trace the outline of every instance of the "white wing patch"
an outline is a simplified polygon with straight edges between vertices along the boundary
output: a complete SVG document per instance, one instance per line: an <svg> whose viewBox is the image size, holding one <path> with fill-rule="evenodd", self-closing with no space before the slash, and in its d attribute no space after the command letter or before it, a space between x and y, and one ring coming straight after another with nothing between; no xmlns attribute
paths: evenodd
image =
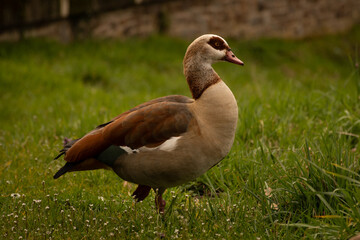
<svg viewBox="0 0 360 240"><path fill-rule="evenodd" d="M179 136L177 137L172 137L157 147L153 148L145 147L141 147L138 149L131 149L130 147L124 146L120 146L121 150L122 149L129 154L138 153L138 152L147 151L151 151L158 150L167 151L169 152L174 150L177 146L178 141L181 137Z"/></svg>
<svg viewBox="0 0 360 240"><path fill-rule="evenodd" d="M137 153L139 150L138 149L134 149L134 150L129 147L125 146L120 146L121 150L122 149L129 154Z"/></svg>
<svg viewBox="0 0 360 240"><path fill-rule="evenodd" d="M153 148L145 147L145 146L138 149L138 151L142 152L145 151L151 151L158 150L167 151L169 152L174 150L177 146L177 141L182 137L178 136L180 137L172 137L157 147Z"/></svg>
<svg viewBox="0 0 360 240"><path fill-rule="evenodd" d="M177 143L178 141L181 137L179 136L177 137L172 137L159 146L158 145L157 149L170 152L171 151L172 151L177 147Z"/></svg>

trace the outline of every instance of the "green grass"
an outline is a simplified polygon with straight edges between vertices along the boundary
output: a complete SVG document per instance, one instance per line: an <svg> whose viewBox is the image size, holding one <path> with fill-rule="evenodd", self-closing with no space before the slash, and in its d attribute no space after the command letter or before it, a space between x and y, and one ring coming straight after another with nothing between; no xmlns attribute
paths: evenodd
<svg viewBox="0 0 360 240"><path fill-rule="evenodd" d="M170 239L346 239L360 232L360 151L359 146L360 124L360 73L355 66L359 61L360 28L356 28L348 34L296 41L266 39L250 41L229 41L236 55L245 62L245 68L227 63L219 63L214 66L221 77L230 87L238 101L239 119L235 142L230 154L220 164L198 179L185 185L167 190L164 196L167 201L165 216L156 214L153 192L144 202L135 204L130 196L136 185L126 184L110 171L101 171L70 173L55 181L51 178L64 161L52 161L62 144L63 137L80 137L95 126L144 101L170 94L191 95L182 74L182 58L189 42L165 37L151 37L146 39L79 41L66 45L44 40L29 40L16 43L0 43L0 239L154 239L163 237Z"/></svg>

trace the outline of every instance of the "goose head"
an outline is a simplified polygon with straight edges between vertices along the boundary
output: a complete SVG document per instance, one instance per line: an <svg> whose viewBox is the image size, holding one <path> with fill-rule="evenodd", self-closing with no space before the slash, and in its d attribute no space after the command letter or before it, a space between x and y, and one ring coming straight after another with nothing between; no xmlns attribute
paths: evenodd
<svg viewBox="0 0 360 240"><path fill-rule="evenodd" d="M184 60L184 67L187 67L188 63L193 64L195 60L197 63L201 63L204 65L210 65L215 62L222 61L227 61L236 64L241 65L245 65L242 61L235 56L228 44L223 38L217 35L213 34L206 34L199 37L192 42L189 46L186 52Z"/></svg>
<svg viewBox="0 0 360 240"><path fill-rule="evenodd" d="M242 61L235 56L228 44L223 38L217 35L211 34L207 34L199 37L192 42L187 49L184 59L183 63L184 69L184 74L188 83L191 92L194 99L198 99L207 88L221 80L220 78L214 70L211 65L216 62L221 61L225 61L240 65L245 65Z"/></svg>

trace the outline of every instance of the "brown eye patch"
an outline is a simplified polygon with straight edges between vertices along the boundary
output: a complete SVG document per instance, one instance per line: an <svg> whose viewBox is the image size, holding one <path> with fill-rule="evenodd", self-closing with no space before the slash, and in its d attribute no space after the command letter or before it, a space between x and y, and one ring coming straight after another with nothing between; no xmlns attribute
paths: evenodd
<svg viewBox="0 0 360 240"><path fill-rule="evenodd" d="M215 36L211 38L208 43L209 45L218 50L222 50L227 48L226 44L225 43L221 38L217 37L216 38Z"/></svg>

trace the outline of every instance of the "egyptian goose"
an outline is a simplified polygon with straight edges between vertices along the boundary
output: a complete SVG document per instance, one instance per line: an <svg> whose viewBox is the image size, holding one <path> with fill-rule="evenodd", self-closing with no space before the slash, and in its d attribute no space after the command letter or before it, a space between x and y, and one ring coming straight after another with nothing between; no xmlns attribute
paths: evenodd
<svg viewBox="0 0 360 240"><path fill-rule="evenodd" d="M183 61L184 73L193 98L178 95L174 95L158 98L139 105L123 113L106 123L100 125L80 139L74 140L65 140L64 147L55 159L64 154L67 162L54 176L55 179L67 172L100 169L112 169L121 179L139 184L133 195L138 202L146 198L152 187L156 193L155 202L158 210L163 213L165 205L162 195L166 188L177 186L200 176L224 158L231 149L234 139L238 117L238 109L236 100L232 92L213 69L212 64L219 61L226 61L243 66L242 61L236 57L225 40L219 36L211 34L206 34L193 41L188 47Z"/></svg>

